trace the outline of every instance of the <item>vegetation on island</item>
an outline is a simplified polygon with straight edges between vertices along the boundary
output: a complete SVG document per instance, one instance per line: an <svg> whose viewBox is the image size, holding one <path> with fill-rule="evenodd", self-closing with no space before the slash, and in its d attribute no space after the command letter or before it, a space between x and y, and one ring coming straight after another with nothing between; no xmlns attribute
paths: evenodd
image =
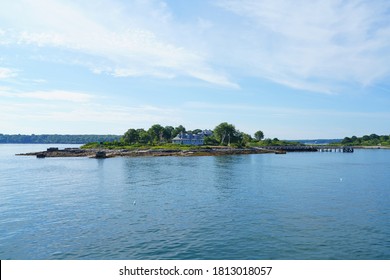
<svg viewBox="0 0 390 280"><path fill-rule="evenodd" d="M342 140L340 144L342 145L351 146L390 146L390 135L382 135L380 136L376 134L372 134L370 135L365 135L361 137L354 136L350 137L346 137Z"/></svg>
<svg viewBox="0 0 390 280"><path fill-rule="evenodd" d="M170 126L163 126L159 124L154 124L148 130L142 129L129 128L122 136L118 135L66 135L56 134L28 135L18 134L14 135L8 134L0 134L0 144L84 144L81 148L92 148L125 149L174 149L187 150L202 149L213 146L249 147L303 145L303 140L294 142L290 141L280 140L276 138L265 138L263 131L259 130L252 135L240 131L232 124L224 122L215 127L212 131L212 135L204 137L204 146L184 145L173 144L172 139L181 133L187 133L198 134L204 130L200 129L187 130L182 124L176 127ZM370 134L370 135L346 137L342 140L338 142L334 141L326 141L328 145L345 146L386 146L390 147L390 135L384 135ZM321 144L319 139L315 144Z"/></svg>
<svg viewBox="0 0 390 280"><path fill-rule="evenodd" d="M83 144L93 142L111 142L120 140L121 136L115 135L70 135L50 134L34 135L36 134L29 135L25 135L19 134L15 135L5 134L0 134L0 143L5 144L3 143L12 144L63 144Z"/></svg>
<svg viewBox="0 0 390 280"><path fill-rule="evenodd" d="M181 133L188 133L197 134L202 132L202 129L187 130L184 126L180 125L176 127L170 126L163 126L159 124L154 124L148 129L138 129L132 128L128 129L120 139L112 142L99 142L89 143L81 147L84 148L102 148L102 147L110 149L178 149L182 150L197 149L203 149L212 146L226 146L238 148L262 146L303 145L297 142L285 141L274 138L272 139L268 138L264 139L264 133L260 130L255 133L253 137L249 134L240 131L232 124L224 122L215 127L212 131L212 136L204 136L204 145L200 146L172 144L172 139Z"/></svg>

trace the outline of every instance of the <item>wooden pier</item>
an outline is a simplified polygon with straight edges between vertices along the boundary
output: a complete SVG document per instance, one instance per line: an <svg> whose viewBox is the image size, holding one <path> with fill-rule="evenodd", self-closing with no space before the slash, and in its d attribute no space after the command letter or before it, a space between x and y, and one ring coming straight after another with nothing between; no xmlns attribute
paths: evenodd
<svg viewBox="0 0 390 280"><path fill-rule="evenodd" d="M339 152L348 153L352 153L354 152L354 148L349 146L339 147L332 147L334 146L326 147L327 146L319 148L320 153L321 152Z"/></svg>
<svg viewBox="0 0 390 280"><path fill-rule="evenodd" d="M354 152L354 148L350 146L326 146L312 145L310 146L307 145L303 146L273 146L257 147L265 150L269 150L277 152L330 152L337 152L348 153L352 153Z"/></svg>

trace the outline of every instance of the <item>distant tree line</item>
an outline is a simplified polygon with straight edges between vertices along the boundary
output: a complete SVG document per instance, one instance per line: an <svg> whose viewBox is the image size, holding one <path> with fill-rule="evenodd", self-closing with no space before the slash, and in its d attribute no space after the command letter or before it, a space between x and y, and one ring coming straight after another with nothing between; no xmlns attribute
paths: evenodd
<svg viewBox="0 0 390 280"><path fill-rule="evenodd" d="M122 137L117 135L70 135L50 134L34 135L36 134L28 135L24 135L20 134L14 135L4 134L0 134L0 143L25 144L83 144L91 142L112 142L117 141Z"/></svg>
<svg viewBox="0 0 390 280"><path fill-rule="evenodd" d="M354 146L374 146L378 145L389 146L390 144L390 135L382 135L380 136L376 134L373 134L369 135L365 135L361 137L354 136L350 137L345 137L341 142L341 144L345 145Z"/></svg>

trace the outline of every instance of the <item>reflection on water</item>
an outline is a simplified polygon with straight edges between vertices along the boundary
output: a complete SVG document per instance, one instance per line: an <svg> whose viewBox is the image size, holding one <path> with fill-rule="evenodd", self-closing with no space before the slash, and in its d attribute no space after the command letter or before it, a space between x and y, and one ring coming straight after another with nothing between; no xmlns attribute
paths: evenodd
<svg viewBox="0 0 390 280"><path fill-rule="evenodd" d="M96 159L80 158L47 158L41 161L31 157L14 157L13 153L35 150L31 145L0 145L0 259L390 259L390 223L388 218L390 207L390 179L387 175L390 168L390 151L357 151L353 154L331 153L294 153L283 155L255 155L204 157L161 157Z"/></svg>

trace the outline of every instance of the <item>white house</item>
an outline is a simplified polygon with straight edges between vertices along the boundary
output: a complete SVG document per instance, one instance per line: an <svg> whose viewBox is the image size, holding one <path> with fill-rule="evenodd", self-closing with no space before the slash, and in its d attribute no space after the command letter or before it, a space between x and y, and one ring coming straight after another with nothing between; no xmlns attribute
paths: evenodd
<svg viewBox="0 0 390 280"><path fill-rule="evenodd" d="M203 145L204 143L204 139L206 136L210 136L212 135L212 131L210 130L203 130L203 131L196 134L190 133L181 133L172 139L172 143L176 144L193 145Z"/></svg>

